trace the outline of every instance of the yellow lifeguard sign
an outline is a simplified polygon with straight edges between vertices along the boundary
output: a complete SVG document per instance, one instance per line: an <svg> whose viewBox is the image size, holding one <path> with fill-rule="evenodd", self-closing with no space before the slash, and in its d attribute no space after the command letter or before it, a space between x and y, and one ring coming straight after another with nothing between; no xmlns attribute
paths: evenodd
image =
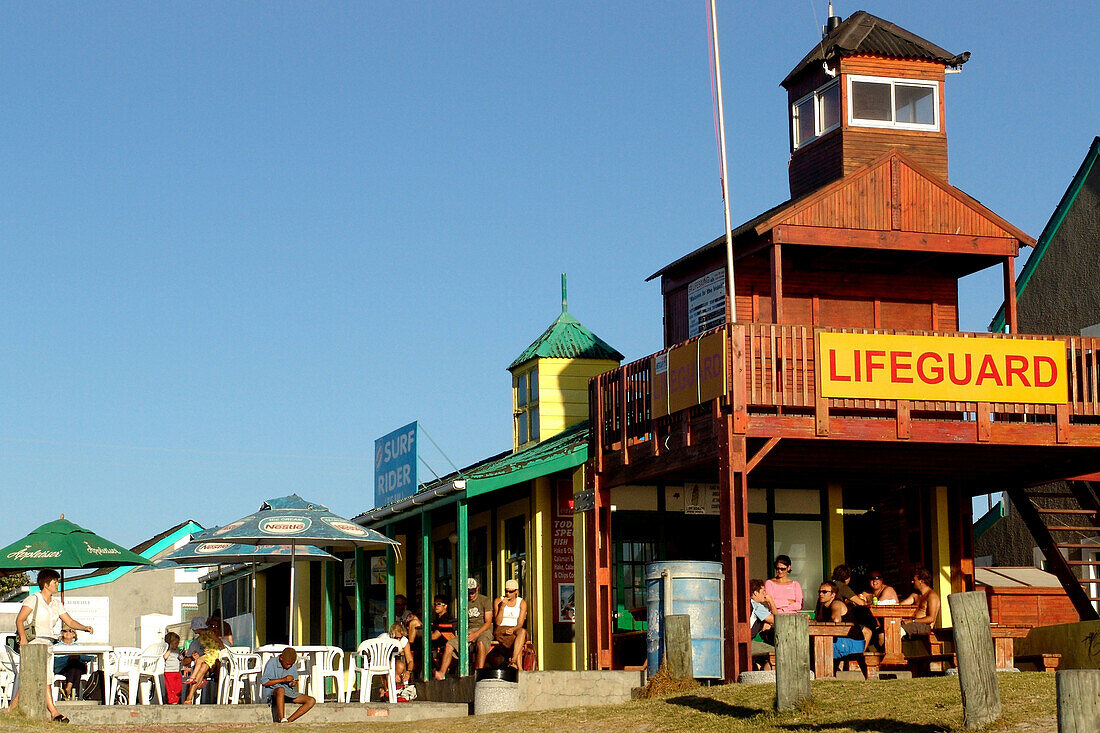
<svg viewBox="0 0 1100 733"><path fill-rule="evenodd" d="M820 332L818 336L818 366L820 394L825 397L964 402L994 402L1059 404L1068 402L1068 387L1066 345L1064 341Z"/></svg>

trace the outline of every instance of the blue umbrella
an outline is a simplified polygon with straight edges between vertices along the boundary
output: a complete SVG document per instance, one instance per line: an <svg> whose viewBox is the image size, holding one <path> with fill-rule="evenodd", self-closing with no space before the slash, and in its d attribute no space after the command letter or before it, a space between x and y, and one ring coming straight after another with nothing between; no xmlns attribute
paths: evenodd
<svg viewBox="0 0 1100 733"><path fill-rule="evenodd" d="M295 560L318 561L338 561L337 557L316 547L309 545L298 547L296 553L294 547L288 544L276 545L251 545L230 543L210 540L211 533L220 528L215 527L194 536L190 543L171 552L153 566L159 568L178 566L195 566L218 565L218 575L221 579L221 564L252 563L251 584L252 608L255 609L256 566L257 562L288 562L293 554Z"/></svg>
<svg viewBox="0 0 1100 733"><path fill-rule="evenodd" d="M376 531L365 528L333 513L323 504L307 501L295 494L264 502L256 512L241 519L211 531L208 538L212 541L256 545L290 545L290 598L289 641L294 644L295 576L294 566L296 547L311 545L328 549L344 551L363 548L394 547L395 552L399 551L400 543Z"/></svg>

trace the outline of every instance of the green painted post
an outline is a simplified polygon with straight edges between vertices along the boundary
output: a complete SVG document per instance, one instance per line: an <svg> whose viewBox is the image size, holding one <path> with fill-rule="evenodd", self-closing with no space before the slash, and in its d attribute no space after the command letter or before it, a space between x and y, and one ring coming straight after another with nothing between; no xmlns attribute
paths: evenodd
<svg viewBox="0 0 1100 733"><path fill-rule="evenodd" d="M322 586L323 608L325 631L325 641L326 645L332 646L334 642L333 613L333 594L335 586L333 575L333 563L326 561L320 564L322 575ZM325 678L325 694L335 691L333 678Z"/></svg>
<svg viewBox="0 0 1100 733"><path fill-rule="evenodd" d="M396 551L392 548L386 548L387 577L387 624L386 633L395 621L395 605L394 601L395 589L395 565ZM387 525L383 530L383 534L389 538L393 539L393 525Z"/></svg>
<svg viewBox="0 0 1100 733"><path fill-rule="evenodd" d="M333 645L335 636L333 609L333 594L335 590L335 581L334 576L335 564L327 561L322 564L323 569L324 567L323 580L324 616L326 645Z"/></svg>
<svg viewBox="0 0 1100 733"><path fill-rule="evenodd" d="M421 515L421 535L422 607L422 649L424 662L421 669L421 678L426 681L430 679L431 663L431 625L433 616L432 607L432 602L434 591L431 580L431 519L426 509Z"/></svg>
<svg viewBox="0 0 1100 733"><path fill-rule="evenodd" d="M458 589L458 621L459 655L458 662L460 675L465 676L470 673L469 644L464 642L468 639L469 631L469 617L468 613L469 599L466 590L466 579L468 575L468 542L469 538L468 523L468 508L465 500L460 500L457 504L457 512L456 531L458 539L457 544L457 571L458 579L454 586Z"/></svg>
<svg viewBox="0 0 1100 733"><path fill-rule="evenodd" d="M364 582L365 575L364 571L365 555L362 549L357 548L354 552L355 607L355 638L358 642L364 639Z"/></svg>

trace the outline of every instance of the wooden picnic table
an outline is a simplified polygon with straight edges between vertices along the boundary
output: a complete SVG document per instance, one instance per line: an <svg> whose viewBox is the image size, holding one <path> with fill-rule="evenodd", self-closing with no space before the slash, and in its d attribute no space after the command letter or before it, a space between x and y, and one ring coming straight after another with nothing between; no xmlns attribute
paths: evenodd
<svg viewBox="0 0 1100 733"><path fill-rule="evenodd" d="M872 605L867 607L875 618L879 620L883 627L884 635L884 654L880 664L885 667L900 667L906 665L906 658L902 650L902 623L915 617L917 609L915 605Z"/></svg>
<svg viewBox="0 0 1100 733"><path fill-rule="evenodd" d="M809 634L811 638L813 653L814 674L817 679L834 677L833 639L847 637L855 624L840 622L818 622L810 619L809 626Z"/></svg>

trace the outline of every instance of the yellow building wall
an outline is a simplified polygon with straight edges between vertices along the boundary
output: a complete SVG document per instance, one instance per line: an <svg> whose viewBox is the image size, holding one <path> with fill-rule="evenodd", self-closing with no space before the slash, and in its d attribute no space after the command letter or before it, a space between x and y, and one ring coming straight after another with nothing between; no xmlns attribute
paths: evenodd
<svg viewBox="0 0 1100 733"><path fill-rule="evenodd" d="M827 515L828 557L829 567L825 569L826 575L831 575L832 569L845 562L844 526L843 515L843 495L842 486L838 483L829 483L827 489Z"/></svg>
<svg viewBox="0 0 1100 733"><path fill-rule="evenodd" d="M267 619L267 576L266 572L256 572L256 586L255 590L256 606L253 610L254 618L254 628L257 646L261 646L269 643L266 637Z"/></svg>
<svg viewBox="0 0 1100 733"><path fill-rule="evenodd" d="M933 535L932 542L932 561L933 567L929 569L932 575L933 587L940 599L940 617L939 626L950 627L952 623L946 596L952 592L951 580L952 576L950 549L950 527L948 501L948 489L944 486L938 486L933 489L932 504Z"/></svg>
<svg viewBox="0 0 1100 733"><path fill-rule="evenodd" d="M588 609L586 599L588 562L587 547L585 540L587 529L586 520L589 512L575 512L573 516L574 584L574 607L575 613L573 655L573 670L584 670L588 668L588 648L587 629ZM573 473L573 489L574 497L585 488L585 467L583 466Z"/></svg>
<svg viewBox="0 0 1100 733"><path fill-rule="evenodd" d="M618 367L618 362L609 360L561 359L545 359L538 360L540 438L544 439L588 418L588 381L593 377Z"/></svg>
<svg viewBox="0 0 1100 733"><path fill-rule="evenodd" d="M295 607L293 611L295 618L296 637L294 641L298 643L309 641L309 620L313 611L313 600L310 596L310 562L295 562Z"/></svg>
<svg viewBox="0 0 1100 733"><path fill-rule="evenodd" d="M552 568L553 513L554 491L557 478L552 476L539 478L535 481L534 514L531 524L532 545L537 553L533 559L537 581L528 601L528 630L537 640L535 647L539 660L540 669L563 670L576 670L575 642L557 643L553 641L553 625L557 618L557 599L554 595ZM578 467L573 474L583 476L582 469Z"/></svg>

